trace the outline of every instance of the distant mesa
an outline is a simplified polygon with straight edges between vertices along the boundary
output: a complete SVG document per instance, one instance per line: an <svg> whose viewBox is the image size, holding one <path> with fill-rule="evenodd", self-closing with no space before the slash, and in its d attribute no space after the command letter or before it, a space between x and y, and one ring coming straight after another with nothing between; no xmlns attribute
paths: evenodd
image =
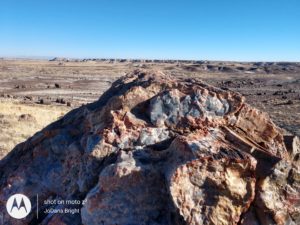
<svg viewBox="0 0 300 225"><path fill-rule="evenodd" d="M191 72L202 72L225 73L247 73L251 74L255 73L264 74L295 73L300 73L300 63L294 62L246 62L216 61L194 60L174 60L152 59L129 59L95 58L76 59L68 58L64 58L56 57L48 61L55 62L60 62L60 65L64 65L63 62L95 62L118 63L134 63L169 64L173 64L182 69Z"/></svg>

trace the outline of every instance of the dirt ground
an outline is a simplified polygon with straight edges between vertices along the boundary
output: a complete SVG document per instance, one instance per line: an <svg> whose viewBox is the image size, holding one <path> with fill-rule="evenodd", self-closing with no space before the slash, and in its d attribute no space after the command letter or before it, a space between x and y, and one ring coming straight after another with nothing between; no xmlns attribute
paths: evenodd
<svg viewBox="0 0 300 225"><path fill-rule="evenodd" d="M96 100L110 85L113 81L126 73L138 68L160 70L172 76L191 78L199 78L208 83L226 90L238 91L246 97L248 103L260 109L269 113L274 122L286 132L300 136L300 63L252 63L218 62L201 61L193 62L140 62L126 61L119 62L109 61L86 60L77 62L61 60L48 61L36 60L8 60L0 59L0 159L17 144L25 140L36 132L74 108Z"/></svg>

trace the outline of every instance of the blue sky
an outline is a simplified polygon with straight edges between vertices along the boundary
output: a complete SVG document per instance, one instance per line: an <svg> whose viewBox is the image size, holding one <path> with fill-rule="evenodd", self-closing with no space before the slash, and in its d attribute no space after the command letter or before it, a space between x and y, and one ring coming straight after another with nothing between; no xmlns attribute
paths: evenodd
<svg viewBox="0 0 300 225"><path fill-rule="evenodd" d="M55 56L84 58L85 57L181 59L234 60L242 61L300 61L300 0L292 0L181 0L164 1L159 0L53 0L0 0L0 56Z"/></svg>

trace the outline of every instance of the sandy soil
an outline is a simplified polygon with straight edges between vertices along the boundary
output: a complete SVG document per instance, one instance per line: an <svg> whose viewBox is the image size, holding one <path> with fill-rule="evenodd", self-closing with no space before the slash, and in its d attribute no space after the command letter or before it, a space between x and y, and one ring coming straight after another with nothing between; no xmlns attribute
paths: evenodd
<svg viewBox="0 0 300 225"><path fill-rule="evenodd" d="M289 133L300 135L300 63L246 63L224 62L170 62L164 63L154 62L133 62L89 61L81 62L17 60L0 60L0 159L17 144L25 140L34 133L60 117L73 108L96 100L110 85L116 79L128 72L138 68L160 70L173 76L191 78L199 78L208 83L221 88L240 92L247 98L247 102L264 111L268 112L275 123Z"/></svg>

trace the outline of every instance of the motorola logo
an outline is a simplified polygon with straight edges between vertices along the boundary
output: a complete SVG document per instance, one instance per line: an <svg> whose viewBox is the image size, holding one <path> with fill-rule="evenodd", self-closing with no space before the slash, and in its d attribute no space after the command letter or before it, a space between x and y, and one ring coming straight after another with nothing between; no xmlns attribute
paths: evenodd
<svg viewBox="0 0 300 225"><path fill-rule="evenodd" d="M9 215L14 218L17 219L22 219L24 218L30 213L31 209L31 203L28 197L22 194L15 194L9 198L6 204L6 208Z"/></svg>

